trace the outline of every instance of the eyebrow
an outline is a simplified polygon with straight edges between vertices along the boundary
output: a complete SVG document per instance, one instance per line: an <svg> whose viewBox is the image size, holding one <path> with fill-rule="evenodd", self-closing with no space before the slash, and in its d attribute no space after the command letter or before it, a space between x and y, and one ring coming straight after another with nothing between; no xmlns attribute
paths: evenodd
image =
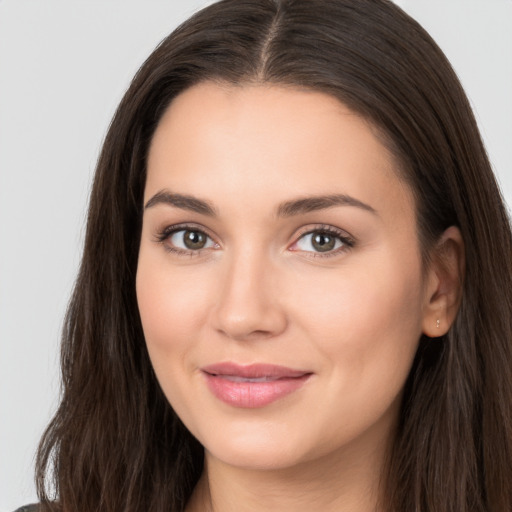
<svg viewBox="0 0 512 512"><path fill-rule="evenodd" d="M159 204L165 204L204 215L212 217L216 216L216 211L212 204L207 201L188 195L173 193L166 190L162 190L149 199L145 205L144 209L146 210Z"/></svg>
<svg viewBox="0 0 512 512"><path fill-rule="evenodd" d="M360 208L373 214L378 215L376 210L369 205L357 199L347 195L340 194L331 195L313 196L301 198L283 203L278 208L277 213L279 217L288 217L339 206L348 206Z"/></svg>
<svg viewBox="0 0 512 512"><path fill-rule="evenodd" d="M280 204L277 209L277 217L289 217L339 206L348 206L360 208L373 214L378 215L376 210L369 205L357 199L347 195L342 194L309 196L285 202ZM214 206L210 202L188 195L173 193L166 190L162 190L149 199L145 205L144 210L160 204L165 204L211 217L217 216L217 212Z"/></svg>

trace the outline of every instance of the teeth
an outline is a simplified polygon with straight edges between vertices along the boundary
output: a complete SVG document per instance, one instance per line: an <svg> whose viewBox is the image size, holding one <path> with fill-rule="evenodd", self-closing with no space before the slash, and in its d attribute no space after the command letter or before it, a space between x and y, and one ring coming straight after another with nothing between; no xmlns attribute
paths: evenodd
<svg viewBox="0 0 512 512"><path fill-rule="evenodd" d="M250 383L265 382L273 381L278 380L274 377L267 376L255 378L242 377L229 375L222 375L221 377L227 380L234 382L252 382Z"/></svg>

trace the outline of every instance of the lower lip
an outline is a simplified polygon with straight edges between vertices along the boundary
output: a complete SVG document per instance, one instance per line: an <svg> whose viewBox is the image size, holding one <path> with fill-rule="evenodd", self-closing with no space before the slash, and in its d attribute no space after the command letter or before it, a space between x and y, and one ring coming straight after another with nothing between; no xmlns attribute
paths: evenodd
<svg viewBox="0 0 512 512"><path fill-rule="evenodd" d="M256 408L263 407L276 401L300 389L312 374L306 374L299 377L289 378L285 378L269 381L252 382L248 381L236 382L228 379L221 375L215 375L204 373L207 384L210 390L217 398L231 406L242 408Z"/></svg>

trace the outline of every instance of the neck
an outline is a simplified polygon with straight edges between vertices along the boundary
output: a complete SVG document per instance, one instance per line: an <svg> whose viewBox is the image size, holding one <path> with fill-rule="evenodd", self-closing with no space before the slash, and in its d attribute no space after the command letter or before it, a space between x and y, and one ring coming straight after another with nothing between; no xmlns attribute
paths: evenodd
<svg viewBox="0 0 512 512"><path fill-rule="evenodd" d="M366 454L353 447L344 449L343 453L332 452L325 456L314 460L303 462L291 468L264 470L241 468L226 464L206 451L205 458L205 469L188 505L187 512L278 512L299 512L315 510L326 512L377 512L379 499L380 479L385 458L385 449L364 450Z"/></svg>

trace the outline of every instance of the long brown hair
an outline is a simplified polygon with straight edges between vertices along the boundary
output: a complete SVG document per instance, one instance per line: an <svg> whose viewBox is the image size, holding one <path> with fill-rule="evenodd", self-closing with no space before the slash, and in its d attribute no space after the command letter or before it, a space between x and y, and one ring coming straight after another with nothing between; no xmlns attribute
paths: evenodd
<svg viewBox="0 0 512 512"><path fill-rule="evenodd" d="M512 509L512 247L510 224L468 101L446 57L422 28L388 0L223 0L200 11L162 42L139 70L114 116L99 159L90 202L83 259L66 318L62 348L62 403L41 441L37 462L37 482L43 510L99 512L182 511L202 470L203 450L176 416L159 387L148 358L136 303L135 284L148 146L162 113L177 94L200 81L213 80L235 84L268 83L305 88L329 93L369 120L377 128L400 162L400 172L416 195L419 239L425 254L447 226L458 225L466 245L466 267L462 303L454 325L446 336L435 340L423 338L406 385L398 428L384 476L384 510L396 512L502 512Z"/></svg>

